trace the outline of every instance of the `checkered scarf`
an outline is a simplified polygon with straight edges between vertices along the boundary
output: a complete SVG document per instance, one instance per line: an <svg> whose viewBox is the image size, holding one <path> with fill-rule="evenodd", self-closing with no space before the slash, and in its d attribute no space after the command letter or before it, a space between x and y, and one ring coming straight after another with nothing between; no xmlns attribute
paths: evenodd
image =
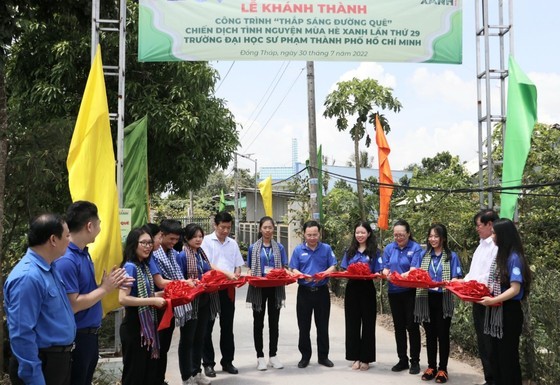
<svg viewBox="0 0 560 385"><path fill-rule="evenodd" d="M157 330L157 313L154 307L150 306L138 306L138 312L141 328L141 346L146 346L149 350L151 347L151 358L155 359L159 358L159 340ZM154 293L154 284L152 275L149 273L148 268L145 263L135 263L137 270L137 282L138 298L149 298L149 293Z"/></svg>
<svg viewBox="0 0 560 385"><path fill-rule="evenodd" d="M503 334L503 306L494 306L492 307L486 307L484 329L484 333L492 336L501 339ZM492 296L497 296L501 294L500 272L497 267L497 259L495 258L491 265L488 282L488 286Z"/></svg>
<svg viewBox="0 0 560 385"><path fill-rule="evenodd" d="M414 315L415 322L419 323L426 322L431 322L430 317L428 297L428 289L422 289L418 288L416 292ZM443 318L450 318L453 316L454 308L454 303L451 292L442 287L443 297ZM442 265L442 281L449 281L451 276L450 271L450 261L445 250L443 250L441 257ZM431 251L427 251L422 258L421 269L429 271L431 259Z"/></svg>
<svg viewBox="0 0 560 385"><path fill-rule="evenodd" d="M184 274L187 279L200 279L203 273L202 268L202 261L205 261L210 267L210 262L202 248L200 248L196 251L187 245L183 247L186 259L186 269ZM220 312L219 295L217 291L212 293L208 293L210 306L210 313L211 319L215 319L217 314ZM192 303L192 318L194 319L198 318L198 312L199 298L197 297Z"/></svg>
<svg viewBox="0 0 560 385"><path fill-rule="evenodd" d="M164 278L172 280L183 280L185 278L175 258L174 250L170 249L166 254L161 246L160 248L152 252L161 273ZM184 326L185 322L191 319L192 313L192 308L191 304L175 306L173 309L176 326Z"/></svg>
<svg viewBox="0 0 560 385"><path fill-rule="evenodd" d="M251 259L252 264L251 269L252 275L259 277L263 276L262 272L261 263L262 237L254 243L252 250ZM253 310L258 312L262 311L262 289L249 285L247 295L246 302L252 304ZM274 268L282 268L282 265L280 249L277 242L273 239L271 241L272 251L274 258ZM275 288L276 302L277 309L285 306L285 301L286 295L284 286L278 286Z"/></svg>

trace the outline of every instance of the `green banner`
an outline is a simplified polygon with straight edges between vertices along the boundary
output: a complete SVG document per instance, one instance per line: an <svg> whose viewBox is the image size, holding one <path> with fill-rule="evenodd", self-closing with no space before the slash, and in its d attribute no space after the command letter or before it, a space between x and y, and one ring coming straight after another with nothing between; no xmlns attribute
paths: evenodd
<svg viewBox="0 0 560 385"><path fill-rule="evenodd" d="M253 60L356 61L429 62L461 64L462 60L462 0L348 0L343 1L323 0L319 3L303 0L288 1L268 0L264 2L252 0L140 0L138 54L139 61L153 62L162 61Z"/></svg>
<svg viewBox="0 0 560 385"><path fill-rule="evenodd" d="M132 212L131 219L132 223L130 227L135 228L143 225L148 222L148 210L149 202L148 183L147 142L147 116L126 127L124 131L124 158L123 181L123 203L125 208L129 208Z"/></svg>

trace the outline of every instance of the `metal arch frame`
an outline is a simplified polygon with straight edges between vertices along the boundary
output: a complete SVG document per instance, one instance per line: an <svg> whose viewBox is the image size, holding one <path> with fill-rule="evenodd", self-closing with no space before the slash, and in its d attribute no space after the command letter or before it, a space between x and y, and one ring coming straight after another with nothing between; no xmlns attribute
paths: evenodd
<svg viewBox="0 0 560 385"><path fill-rule="evenodd" d="M503 162L493 160L492 124L502 123L502 148L506 130L506 80L508 75L506 49L509 49L509 54L513 56L514 51L513 42L513 17L512 0L476 0L475 5L476 31L477 92L478 126L479 186L481 190L479 194L480 208L494 208L493 192L491 190L486 192L482 191L486 175L487 185L491 187L495 185L494 167ZM500 98L498 107L492 106L492 87L499 87ZM498 44L498 52L493 51L492 44ZM492 59L498 60L498 64L495 68L491 62ZM495 24L490 24L490 19L496 20ZM494 6L492 14L489 5ZM505 11L507 6L507 18ZM504 3L508 3L505 8Z"/></svg>

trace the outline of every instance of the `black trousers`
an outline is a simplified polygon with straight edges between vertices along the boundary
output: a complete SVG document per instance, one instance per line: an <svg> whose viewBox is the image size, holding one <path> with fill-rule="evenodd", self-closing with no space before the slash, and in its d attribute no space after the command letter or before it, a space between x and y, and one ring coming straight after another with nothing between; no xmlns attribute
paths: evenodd
<svg viewBox="0 0 560 385"><path fill-rule="evenodd" d="M484 323L486 310L485 306L479 304L473 303L472 313L474 325L477 337L477 342L479 354L483 368L484 377L486 382L490 384L494 384L494 378L491 360L492 354L492 339L490 335L484 334Z"/></svg>
<svg viewBox="0 0 560 385"><path fill-rule="evenodd" d="M220 363L223 366L232 364L234 358L235 346L234 342L233 325L235 309L235 300L231 300L228 295L228 289L218 291L221 310L220 311L219 319L220 327L220 348L222 356ZM215 321L211 319L208 323L205 335L202 353L203 366L215 366L215 353L212 341L212 334Z"/></svg>
<svg viewBox="0 0 560 385"><path fill-rule="evenodd" d="M344 302L345 318L346 352L346 359L352 361L371 362L375 362L376 358L375 326L376 320L376 290L373 281L357 280L349 280L346 287Z"/></svg>
<svg viewBox="0 0 560 385"><path fill-rule="evenodd" d="M328 329L329 325L330 309L330 296L327 284L316 288L310 288L299 284L297 295L297 302L296 309L299 332L299 337L298 348L302 355L302 359L310 360L312 353L310 334L312 315L314 319L317 332L317 342L318 358L323 359L328 358L329 350L329 333Z"/></svg>
<svg viewBox="0 0 560 385"><path fill-rule="evenodd" d="M167 355L170 348L171 343L173 334L175 327L175 318L173 317L170 322L170 327L158 332L159 336L160 344L160 357L158 361L156 372L156 376L158 385L164 383L167 366ZM161 319L161 315L163 314L163 310L158 313L158 319Z"/></svg>
<svg viewBox="0 0 560 385"><path fill-rule="evenodd" d="M280 309L277 305L276 294L276 287L261 288L262 302L262 310L258 312L253 310L253 333L255 349L258 357L264 357L263 346L263 335L265 312L266 307L268 302L269 345L269 357L274 357L277 353L279 334L279 323Z"/></svg>
<svg viewBox="0 0 560 385"><path fill-rule="evenodd" d="M419 324L414 322L415 290L407 290L407 291L396 293L389 293L388 297L393 319L395 337L397 348L397 353L400 361L408 361L407 350L407 331L410 345L410 358L411 362L419 362L420 358L420 348L421 348Z"/></svg>
<svg viewBox="0 0 560 385"><path fill-rule="evenodd" d="M491 359L495 385L522 385L522 380L519 358L519 343L522 330L523 320L523 313L521 307L520 301L509 300L503 303L503 334L501 339L492 337L492 354Z"/></svg>
<svg viewBox="0 0 560 385"><path fill-rule="evenodd" d="M72 352L57 352L47 353L39 352L39 357L42 363L42 370L46 385L70 385L72 358ZM18 376L18 362L15 356L11 356L9 363L9 374L12 385L26 385Z"/></svg>
<svg viewBox="0 0 560 385"><path fill-rule="evenodd" d="M178 353L179 367L182 380L185 381L194 376L200 372L202 346L206 329L210 316L209 303L207 294L203 294L198 300L198 306L197 319L192 319L186 322L184 326L180 328L180 338L178 346Z"/></svg>
<svg viewBox="0 0 560 385"><path fill-rule="evenodd" d="M122 385L160 385L164 382L157 379L159 363L159 359L151 359L151 351L141 344L141 329L137 307L126 307L125 316L120 327L120 333L123 357L123 362Z"/></svg>
<svg viewBox="0 0 560 385"><path fill-rule="evenodd" d="M99 355L98 334L84 333L78 330L75 339L75 348L72 354L72 362L71 385L91 385L93 376L97 365Z"/></svg>
<svg viewBox="0 0 560 385"><path fill-rule="evenodd" d="M201 372L202 351L203 349L206 332L211 315L210 308L210 300L208 294L202 294L199 298L198 321L193 341L192 366L192 375L194 376Z"/></svg>
<svg viewBox="0 0 560 385"><path fill-rule="evenodd" d="M430 291L428 294L428 299L430 322L423 323L426 335L426 344L427 350L428 366L433 369L443 370L447 371L450 348L450 337L451 317L443 318L443 293ZM437 362L438 344L439 346L439 358L440 356L439 368Z"/></svg>

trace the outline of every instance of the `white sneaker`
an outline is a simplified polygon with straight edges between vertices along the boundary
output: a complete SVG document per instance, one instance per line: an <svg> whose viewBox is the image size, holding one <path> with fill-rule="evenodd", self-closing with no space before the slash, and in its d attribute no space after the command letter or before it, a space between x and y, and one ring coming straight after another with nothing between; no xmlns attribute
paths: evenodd
<svg viewBox="0 0 560 385"><path fill-rule="evenodd" d="M200 372L194 377L195 381L194 383L200 385L211 385L211 380L207 377L201 372Z"/></svg>
<svg viewBox="0 0 560 385"><path fill-rule="evenodd" d="M266 361L264 358L265 357L258 357L257 360L257 370L262 371L263 371L267 370L267 366Z"/></svg>
<svg viewBox="0 0 560 385"><path fill-rule="evenodd" d="M197 382L196 382L194 377L190 377L186 380L182 381L182 385L197 385Z"/></svg>
<svg viewBox="0 0 560 385"><path fill-rule="evenodd" d="M284 367L277 357L278 356L274 356L269 358L269 366L270 366L276 369L281 369Z"/></svg>

